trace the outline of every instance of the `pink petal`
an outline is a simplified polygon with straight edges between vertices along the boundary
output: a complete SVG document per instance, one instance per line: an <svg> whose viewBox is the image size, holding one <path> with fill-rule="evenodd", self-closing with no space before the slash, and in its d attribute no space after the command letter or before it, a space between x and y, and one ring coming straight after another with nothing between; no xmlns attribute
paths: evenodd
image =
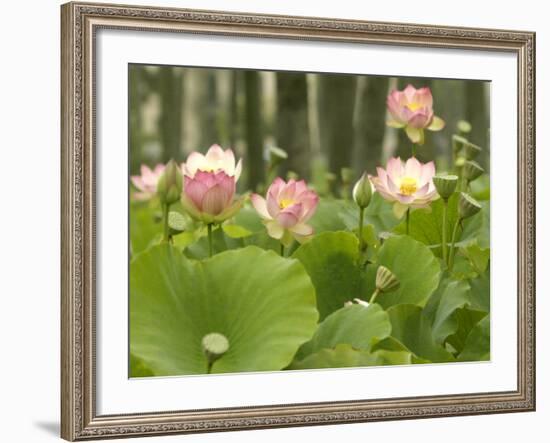
<svg viewBox="0 0 550 443"><path fill-rule="evenodd" d="M262 218L266 219L270 219L272 218L269 213L267 209L267 206L266 201L264 198L257 194L252 194L250 198L252 204L254 208Z"/></svg>
<svg viewBox="0 0 550 443"><path fill-rule="evenodd" d="M414 128L418 129L427 127L430 123L432 119L433 115L433 111L424 108L418 110L412 115L408 121L408 125Z"/></svg>
<svg viewBox="0 0 550 443"><path fill-rule="evenodd" d="M427 183L431 182L433 177L435 174L435 165L433 161L431 161L421 166L423 167L420 176L419 182L420 186L422 186Z"/></svg>
<svg viewBox="0 0 550 443"><path fill-rule="evenodd" d="M208 190L208 187L203 183L197 180L189 178L190 177L185 177L185 181L184 192L186 196L190 199L197 208L201 209L201 203L205 194Z"/></svg>
<svg viewBox="0 0 550 443"><path fill-rule="evenodd" d="M416 199L423 197L429 192L430 184L431 183L426 183L418 189L414 195Z"/></svg>
<svg viewBox="0 0 550 443"><path fill-rule="evenodd" d="M410 157L406 162L404 175L408 177L419 179L423 170L422 164L414 157Z"/></svg>
<svg viewBox="0 0 550 443"><path fill-rule="evenodd" d="M409 103L415 102L414 101L414 99L417 91L414 87L413 85L409 84L404 90L403 92L408 102Z"/></svg>
<svg viewBox="0 0 550 443"><path fill-rule="evenodd" d="M131 176L131 181L134 186L138 189L142 191L146 190L145 189L145 186L141 177L142 176Z"/></svg>
<svg viewBox="0 0 550 443"><path fill-rule="evenodd" d="M302 212L303 205L300 203L295 203L283 209L279 212L279 215L284 214L291 214L297 218L297 220L300 216Z"/></svg>
<svg viewBox="0 0 550 443"><path fill-rule="evenodd" d="M206 161L210 163L215 163L219 162L223 160L225 154L223 150L219 145L215 144L213 144L208 150L205 156Z"/></svg>
<svg viewBox="0 0 550 443"><path fill-rule="evenodd" d="M386 171L387 172L387 176L392 179L395 180L403 176L403 165L400 158L392 158L388 161Z"/></svg>
<svg viewBox="0 0 550 443"><path fill-rule="evenodd" d="M190 177L194 176L197 170L203 166L205 161L205 157L201 153L197 152L192 152L188 157L185 166L187 173Z"/></svg>
<svg viewBox="0 0 550 443"><path fill-rule="evenodd" d="M286 229L291 227L295 225L298 221L298 217L292 213L288 212L281 212L277 215L276 219L277 223L282 227Z"/></svg>
<svg viewBox="0 0 550 443"><path fill-rule="evenodd" d="M395 195L396 200L403 204L409 204L413 202L415 198L414 195L407 196L402 194L399 194L399 193Z"/></svg>
<svg viewBox="0 0 550 443"><path fill-rule="evenodd" d="M224 210L227 205L228 197L228 193L226 189L221 185L218 184L207 190L207 191L204 195L201 203L201 207L202 211L208 214L215 215L219 214Z"/></svg>
<svg viewBox="0 0 550 443"><path fill-rule="evenodd" d="M276 197L277 197L280 190L286 184L284 180L282 178L278 177L277 176L268 189L268 194L271 193Z"/></svg>
<svg viewBox="0 0 550 443"><path fill-rule="evenodd" d="M269 191L267 195L267 200L266 202L267 210L271 218L275 218L278 214L280 211L280 209L278 201L276 195L274 195L273 191Z"/></svg>
<svg viewBox="0 0 550 443"><path fill-rule="evenodd" d="M295 196L296 192L296 181L292 179L291 179L285 186L281 188L279 193L277 197L278 201L285 199L289 200L293 200Z"/></svg>
<svg viewBox="0 0 550 443"><path fill-rule="evenodd" d="M415 93L414 101L424 107L431 109L433 106L433 99L431 91L429 87L423 87L417 90L416 91L416 95Z"/></svg>
<svg viewBox="0 0 550 443"><path fill-rule="evenodd" d="M300 200L302 203L303 208L302 209L302 214L300 218L302 222L308 221L314 214L316 210L318 205L319 199L318 195L312 191L310 191L310 195Z"/></svg>
<svg viewBox="0 0 550 443"><path fill-rule="evenodd" d="M237 164L234 171L235 182L239 180L242 170L242 159L240 159Z"/></svg>

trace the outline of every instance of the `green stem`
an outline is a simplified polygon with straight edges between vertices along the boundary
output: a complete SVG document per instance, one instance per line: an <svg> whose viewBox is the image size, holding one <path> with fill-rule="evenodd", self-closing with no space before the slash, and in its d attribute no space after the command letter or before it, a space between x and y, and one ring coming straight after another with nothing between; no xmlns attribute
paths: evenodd
<svg viewBox="0 0 550 443"><path fill-rule="evenodd" d="M376 288L371 297L369 301L369 304L373 304L376 300L377 296L379 295L380 291L378 288Z"/></svg>
<svg viewBox="0 0 550 443"><path fill-rule="evenodd" d="M207 366L207 374L211 374L213 363L212 361L208 361Z"/></svg>
<svg viewBox="0 0 550 443"><path fill-rule="evenodd" d="M409 207L406 212L406 234L409 235L410 229L410 207Z"/></svg>
<svg viewBox="0 0 550 443"><path fill-rule="evenodd" d="M416 157L417 148L417 144L415 143L413 143L412 146L412 157Z"/></svg>
<svg viewBox="0 0 550 443"><path fill-rule="evenodd" d="M448 268L449 272L451 272L453 268L454 264L455 246L456 237L460 223L460 217L456 222L453 231L451 241L451 246L449 255L448 260Z"/></svg>
<svg viewBox="0 0 550 443"><path fill-rule="evenodd" d="M171 205L165 204L163 206L163 216L164 226L163 241L168 243L169 239L169 227L168 222L169 206Z"/></svg>
<svg viewBox="0 0 550 443"><path fill-rule="evenodd" d="M209 251L209 256L212 257L213 255L213 242L212 227L212 223L209 223L207 226L208 235Z"/></svg>
<svg viewBox="0 0 550 443"><path fill-rule="evenodd" d="M285 247L283 243L280 243L280 253L281 257L284 257L285 255Z"/></svg>
<svg viewBox="0 0 550 443"><path fill-rule="evenodd" d="M362 253L365 246L364 243L363 234L364 214L364 212L365 208L360 207L359 210L359 224L358 228L359 240L359 249Z"/></svg>
<svg viewBox="0 0 550 443"><path fill-rule="evenodd" d="M447 234L447 217L448 205L448 201L447 199L443 199L443 209L442 236L442 254L444 263L447 264L448 260L448 256L447 251L448 253Z"/></svg>

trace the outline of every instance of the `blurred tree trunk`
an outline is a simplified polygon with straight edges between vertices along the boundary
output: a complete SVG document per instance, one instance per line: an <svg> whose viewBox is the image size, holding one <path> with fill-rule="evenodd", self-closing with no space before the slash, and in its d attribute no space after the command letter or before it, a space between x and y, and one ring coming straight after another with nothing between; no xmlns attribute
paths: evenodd
<svg viewBox="0 0 550 443"><path fill-rule="evenodd" d="M132 174L137 173L142 162L143 136L142 106L146 96L146 85L144 79L144 67L140 65L130 65L129 72L129 126L129 140L130 144L129 148L130 156L130 170Z"/></svg>
<svg viewBox="0 0 550 443"><path fill-rule="evenodd" d="M162 148L162 161L166 162L171 159L180 159L181 155L182 127L183 89L183 83L182 70L178 68L166 67L160 67L158 74L158 90L161 102L161 110L159 122L160 140Z"/></svg>
<svg viewBox="0 0 550 443"><path fill-rule="evenodd" d="M263 140L262 111L260 91L261 85L260 77L258 71L245 71L244 75L245 85L245 122L247 158L248 184L249 189L256 190L258 185L262 183L264 179Z"/></svg>
<svg viewBox="0 0 550 443"><path fill-rule="evenodd" d="M277 145L288 153L288 160L283 164L284 174L290 170L294 171L302 178L309 179L311 159L310 154L307 107L307 89L306 74L296 73L288 73L278 72L277 77L277 102L276 133Z"/></svg>
<svg viewBox="0 0 550 443"><path fill-rule="evenodd" d="M210 69L203 69L193 68L191 69L186 69L185 82L186 97L185 100L185 119L186 123L185 138L185 147L187 151L195 151L205 152L212 144L220 142L216 124L217 102L215 77Z"/></svg>
<svg viewBox="0 0 550 443"><path fill-rule="evenodd" d="M335 173L339 178L342 167L352 167L353 127L353 119L356 89L356 76L326 74L319 77L318 88L319 118L321 150L327 154L329 171Z"/></svg>
<svg viewBox="0 0 550 443"><path fill-rule="evenodd" d="M485 83L480 81L466 81L466 115L465 119L472 124L472 130L468 137L472 142L480 146L484 149L488 149L488 127L489 129L488 106L485 88Z"/></svg>
<svg viewBox="0 0 550 443"><path fill-rule="evenodd" d="M372 77L360 76L357 81L357 98L354 119L354 152L353 159L354 169L357 175L361 174L365 170L372 174L375 173L375 168L381 164L382 149L386 127L386 99L388 92L389 78L385 77Z"/></svg>

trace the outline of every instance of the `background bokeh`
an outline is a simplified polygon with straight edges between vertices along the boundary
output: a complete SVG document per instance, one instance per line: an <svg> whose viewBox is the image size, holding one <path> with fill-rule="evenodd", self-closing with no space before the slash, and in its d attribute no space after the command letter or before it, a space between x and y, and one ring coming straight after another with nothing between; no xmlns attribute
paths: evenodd
<svg viewBox="0 0 550 443"><path fill-rule="evenodd" d="M365 169L372 174L376 166L393 156L410 157L411 143L403 132L386 126L386 97L391 89L402 89L409 83L416 87L429 86L433 92L435 113L446 121L446 128L439 132L426 132L426 144L417 151L420 161L436 160L439 171L451 169L451 135L457 132L456 123L463 118L473 124L468 140L485 148L477 161L489 172L489 105L490 83L482 81L370 76L365 75L326 74L139 65L133 63L129 68L129 93L130 174L137 174L141 163L152 165L174 158L181 163L192 150L203 152L214 143L233 148L244 161L243 179L239 182L241 189L257 189L266 179L266 147L278 146L288 152L288 159L279 168L278 174L285 177L290 171L314 183L324 181L328 172L332 172L337 183L342 168L351 168L356 179Z"/></svg>

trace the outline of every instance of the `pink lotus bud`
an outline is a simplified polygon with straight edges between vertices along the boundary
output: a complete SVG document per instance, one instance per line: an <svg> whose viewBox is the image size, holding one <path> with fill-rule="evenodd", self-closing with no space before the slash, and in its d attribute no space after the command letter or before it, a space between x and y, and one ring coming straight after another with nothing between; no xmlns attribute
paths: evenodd
<svg viewBox="0 0 550 443"><path fill-rule="evenodd" d="M147 165L141 165L141 175L131 176L131 181L135 188L140 191L133 194L133 197L137 200L148 200L155 196L157 189L157 184L165 169L165 165L158 163L152 171Z"/></svg>
<svg viewBox="0 0 550 443"><path fill-rule="evenodd" d="M184 187L182 195L182 205L192 218L207 224L216 223L220 223L234 215L241 208L242 201L234 201L235 189L235 177L231 177L221 170L217 172L206 172L198 170L195 173L193 178L186 176L184 178Z"/></svg>
<svg viewBox="0 0 550 443"><path fill-rule="evenodd" d="M304 180L296 181L292 179L287 182L278 177L274 181L269 188L265 199L257 194L252 194L251 199L253 206L263 220L268 232L271 237L281 241L285 246L289 246L294 238L302 243L313 234L313 228L305 223L313 216L318 204L319 198L315 192L309 189Z"/></svg>
<svg viewBox="0 0 550 443"><path fill-rule="evenodd" d="M181 165L182 173L186 176L193 178L198 171L209 172L216 172L223 171L228 177L233 177L236 183L240 176L242 168L242 159L235 163L235 157L233 151L230 149L223 150L219 145L215 144L210 147L205 155L198 152L193 152L188 156L187 161Z"/></svg>
<svg viewBox="0 0 550 443"><path fill-rule="evenodd" d="M377 167L377 177L371 177L371 181L377 190L384 199L390 202L395 202L394 207L394 213L400 219L408 208L423 208L428 206L434 200L438 198L437 192L433 182L433 178L435 174L435 167L433 162L423 164L413 157L403 163L400 158L391 158L388 162L386 170L382 168Z"/></svg>
<svg viewBox="0 0 550 443"><path fill-rule="evenodd" d="M404 128L410 140L414 143L422 145L424 142L424 128L433 131L438 131L444 128L445 123L441 118L434 115L433 106L433 98L430 88L426 87L418 89L415 89L412 85L408 85L403 91L394 90L387 96L387 107L392 119L386 125L397 128Z"/></svg>

